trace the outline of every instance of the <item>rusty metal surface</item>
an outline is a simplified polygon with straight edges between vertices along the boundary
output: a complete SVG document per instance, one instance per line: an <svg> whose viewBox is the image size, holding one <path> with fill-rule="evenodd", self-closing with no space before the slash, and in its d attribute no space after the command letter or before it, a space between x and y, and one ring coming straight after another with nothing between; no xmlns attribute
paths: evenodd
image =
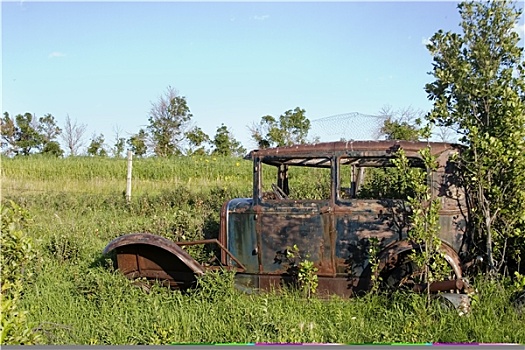
<svg viewBox="0 0 525 350"><path fill-rule="evenodd" d="M227 268L237 268L236 285L246 291L265 290L292 283L299 259L310 259L318 270L319 282L318 290L321 295L336 294L343 296L350 296L371 287L370 247L373 240L379 243L379 273L400 264L400 258L418 246L407 240L408 225L406 204L402 200L343 198L339 191L341 166L388 166L395 152L401 147L409 158L413 158L413 166L421 166L419 151L431 145L431 153L438 157L439 168L429 176L432 186L432 196L441 200L440 218L442 250L451 269L453 280L434 283L429 288L434 292L452 289L461 290L462 271L459 256L466 227L464 208L465 199L462 191L457 185L456 169L448 161L450 155L460 151L462 146L446 143L395 141L350 141L301 145L251 151L247 158L253 160L253 198L237 198L224 203L221 209L218 239L176 243L153 235L139 234L124 236L112 241L104 251L117 250L118 267L128 276L147 276L151 278L165 278L173 285L182 284L176 281L184 278L186 285L192 277L202 274L206 270L178 246L213 243L220 245L220 262ZM329 198L318 200L289 198L288 170L296 166L328 168L331 182ZM275 182L282 191L281 199L262 196L262 163L275 166ZM167 257L161 262L154 259L153 253L141 253L140 249L161 249L155 253ZM292 259L287 255L292 246L298 246L300 256ZM416 285L413 290L420 291L427 286ZM175 277L178 270L181 274L188 277Z"/></svg>
<svg viewBox="0 0 525 350"><path fill-rule="evenodd" d="M197 276L204 274L204 268L178 245L174 242L162 237L146 233L136 233L119 237L109 243L104 250L104 254L115 253L117 268L126 276L131 279L136 278L145 278L149 280L155 280L167 283L174 289L185 289L195 285Z"/></svg>
<svg viewBox="0 0 525 350"><path fill-rule="evenodd" d="M431 146L431 154L435 155L439 155L447 150L460 150L462 146L454 144L438 142L415 142L394 140L390 141L343 141L298 145L283 147L253 150L246 157L247 159L264 158L263 163L276 165L283 164L290 164L306 166L329 166L326 162L326 157L332 155L340 155L344 154L361 158L365 157L368 158L374 157L379 158L392 157L399 148L403 148L408 158L421 158L418 152L427 146Z"/></svg>
<svg viewBox="0 0 525 350"><path fill-rule="evenodd" d="M119 237L108 244L104 250L105 255L115 250L117 266L122 273L130 278L144 277L148 279L167 281L174 287L178 287L195 281L195 276L201 275L207 270L216 268L213 266L202 266L191 257L187 252L180 248L182 246L189 246L207 244L217 244L220 248L236 265L236 267L230 265L225 268L241 272L246 270L243 264L216 239L209 239L184 242L174 242L162 237L146 233L139 233L137 234L131 234Z"/></svg>
<svg viewBox="0 0 525 350"><path fill-rule="evenodd" d="M238 259L242 262L247 273L257 273L259 270L259 259L257 239L255 233L255 226L257 222L255 219L255 215L251 199L235 199L228 202L227 206L222 208L225 212L221 220L221 228L225 234L220 235L223 245Z"/></svg>
<svg viewBox="0 0 525 350"><path fill-rule="evenodd" d="M286 251L297 245L300 249L300 253L302 257L312 261L319 270L319 274L334 275L333 254L330 234L331 230L327 229L325 220L320 210L329 203L321 201L319 202L297 203L291 202L281 203L277 206L270 203L263 203L257 208L259 229L257 233L260 237L260 244L258 250L261 257L262 273L270 273L275 274L286 273L290 267L286 258Z"/></svg>
<svg viewBox="0 0 525 350"><path fill-rule="evenodd" d="M225 234L226 246L247 265L247 272L256 273L273 281L291 272L290 263L286 258L287 249L297 245L303 258L313 261L319 276L329 278L326 287L343 292L336 279L346 280L344 290L361 289L370 286L369 248L371 239L377 239L380 245L381 269L388 267L386 263L395 264L397 256L413 249L414 245L407 240L408 225L405 206L402 201L377 199L364 200L355 198L341 201L337 193L339 167L351 164L362 166L384 166L390 164L390 160L399 148L403 148L408 158L421 159L419 151L430 146L432 154L436 155L439 163L437 171L432 174L433 195L441 198L442 206L440 217L442 248L455 278L461 278L462 274L458 253L462 244L466 225L463 213L459 208L462 203L461 192L455 187L454 168L447 162L451 155L460 151L462 146L447 143L391 141L350 141L323 143L254 150L246 158L254 161L254 186L253 201L234 202L227 208ZM261 163L276 166L276 181L285 193L289 193L286 170L298 166L332 168L332 179L331 196L325 200L307 200L272 197L265 199L262 193ZM416 161L413 166L422 166Z"/></svg>
<svg viewBox="0 0 525 350"><path fill-rule="evenodd" d="M377 239L383 250L380 254L384 261L414 248L407 240L408 223L406 206L402 201L378 199L340 199L338 192L340 167L352 164L360 166L386 166L399 148L403 148L408 158L421 159L419 151L429 146L432 154L437 156L439 167L432 175L433 195L441 198L442 208L440 212L441 237L447 260L455 277L461 278L461 269L457 252L461 246L466 223L459 208L458 189L454 187L454 170L448 162L451 155L460 151L462 146L447 143L396 141L350 141L312 144L256 150L251 152L246 158L254 161L254 187L253 204L244 206L241 210L228 211L228 220L237 222L237 226L229 225L227 232L228 247L236 246L235 251L256 263L247 253L255 249L242 246L248 236L250 245L256 245L260 274L276 275L290 273L290 267L284 258L288 249L295 245L299 248L302 257L313 261L319 276L333 277L347 275L353 286L367 285L370 278L369 255L370 239ZM295 166L318 167L328 167L332 169L331 197L325 200L308 200L296 199L266 200L262 194L261 163L275 165L277 172L277 183L289 192L286 170ZM416 161L413 166L422 166ZM255 224L250 224L249 220L254 220Z"/></svg>
<svg viewBox="0 0 525 350"><path fill-rule="evenodd" d="M463 291L465 287L465 283L460 279L455 280L439 281L431 283L430 285L424 284L417 284L412 288L416 292L425 292L427 289L431 292L438 292L455 290L459 291Z"/></svg>
<svg viewBox="0 0 525 350"><path fill-rule="evenodd" d="M223 204L220 211L220 222L218 240L224 244L227 240L228 220L228 211L229 203L232 201L227 201L223 203ZM221 251L220 259L223 266L227 265L227 257L225 252Z"/></svg>
<svg viewBox="0 0 525 350"><path fill-rule="evenodd" d="M290 275L285 275L248 274L240 273L236 275L235 282L235 287L244 292L252 294L262 291L267 291L280 290L284 287L293 287L296 282L294 277ZM337 295L343 297L351 297L367 290L368 286L365 288L353 286L347 277L336 277L318 276L318 286L316 294L319 297L327 297L331 295Z"/></svg>
<svg viewBox="0 0 525 350"><path fill-rule="evenodd" d="M110 242L104 249L103 253L106 254L118 248L126 246L134 246L138 245L143 246L153 246L166 251L178 259L194 273L200 275L204 273L202 266L196 261L185 251L178 245L174 242L163 237L147 233L132 233L117 238Z"/></svg>
<svg viewBox="0 0 525 350"><path fill-rule="evenodd" d="M126 245L115 248L117 267L125 276L131 279L140 278L145 278L149 280L155 280L169 284L172 288L179 289L185 289L195 284L196 280L196 276L195 272L188 268L188 266L162 248L150 245L138 245Z"/></svg>

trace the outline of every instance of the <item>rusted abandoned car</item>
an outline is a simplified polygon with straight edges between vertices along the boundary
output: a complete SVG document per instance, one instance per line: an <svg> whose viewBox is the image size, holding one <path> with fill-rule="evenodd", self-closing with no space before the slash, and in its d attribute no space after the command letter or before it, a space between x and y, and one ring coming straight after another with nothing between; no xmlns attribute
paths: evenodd
<svg viewBox="0 0 525 350"><path fill-rule="evenodd" d="M402 197L391 193L388 187L382 192L368 190L373 171L386 173L384 169L393 167L391 161L399 147L403 149L412 166L427 172L427 181L431 184L432 196L441 200L439 215L441 247L450 268L450 277L446 280L432 283L429 287L431 291L460 291L467 286L463 281L461 256L467 251L466 230L466 213L464 193L456 184L456 169L450 157L461 150L461 146L447 143L391 141L342 141L253 150L245 158L253 162L253 192L251 198L238 198L227 201L221 208L219 239L184 242L176 242L148 233L130 234L116 238L106 246L104 253L114 253L117 268L130 279L139 277L167 282L172 288L185 289L195 285L198 276L218 267L199 263L189 255L183 246L214 243L218 246L217 260L220 266L236 270L236 286L244 291L265 290L293 281L294 274L286 260L288 248L297 246L302 256L313 262L318 270L318 295L336 294L345 297L371 288L372 274L369 252L370 244L377 243L379 263L375 270L385 286L396 287L403 284L416 291L424 290L427 286L414 282L410 275L416 272L408 257L416 245L406 238L409 225L407 215L410 211ZM428 146L436 157L439 165L436 171L425 170L419 150ZM295 172L303 172L301 183Z"/></svg>

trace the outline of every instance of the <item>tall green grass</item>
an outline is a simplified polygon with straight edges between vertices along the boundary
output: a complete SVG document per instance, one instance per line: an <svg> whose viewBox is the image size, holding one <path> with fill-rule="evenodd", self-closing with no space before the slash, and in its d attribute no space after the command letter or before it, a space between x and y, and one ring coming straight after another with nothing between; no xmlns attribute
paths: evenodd
<svg viewBox="0 0 525 350"><path fill-rule="evenodd" d="M250 295L236 291L232 286L232 274L209 274L201 282L201 288L184 295L155 285L148 294L124 278L101 253L111 239L128 232L151 232L176 240L185 240L213 237L218 231L220 206L229 198L251 196L252 166L250 162L232 158L209 158L141 159L134 162L134 178L141 187L135 189L131 204L126 203L124 196L126 166L124 160L93 158L46 159L30 158L2 159L2 195L4 200L13 199L30 211L32 222L26 230L38 254L32 265L33 278L25 282L21 308L29 311L27 324L34 324L44 344L159 344L182 343L269 342L385 343L392 342L498 342L525 343L525 314L517 311L509 302L511 290L499 282L478 281L479 298L469 315L460 317L456 311L444 308L437 302L426 308L424 296L398 293L390 295L375 294L353 299L306 300L293 291Z"/></svg>
<svg viewBox="0 0 525 350"><path fill-rule="evenodd" d="M2 158L2 176L15 178L19 180L90 180L96 178L106 180L125 180L127 172L127 160L122 158L95 157L78 157L56 158L39 156L35 155L30 157ZM182 156L169 158L139 158L133 159L133 177L139 180L148 180L163 181L177 178L184 182L190 179L223 180L228 180L236 176L247 176L251 178L252 162L240 158L207 156L197 157L186 157Z"/></svg>
<svg viewBox="0 0 525 350"><path fill-rule="evenodd" d="M525 338L524 317L509 307L507 294L497 286L486 283L482 287L480 301L469 315L460 317L456 311L444 308L437 302L427 308L424 296L412 294L374 295L348 300L336 298L329 300L305 300L293 291L255 295L242 294L232 288L230 276L213 276L204 281L205 286L187 295L155 286L147 293L133 285L120 275L100 266L92 267L87 263L77 264L66 264L50 261L39 269L38 278L25 296L25 307L30 311L31 321L39 324L46 341L53 344L151 344L259 342L300 343L306 342L327 343L456 342L494 342L521 343Z"/></svg>
<svg viewBox="0 0 525 350"><path fill-rule="evenodd" d="M32 156L33 157L2 158L2 189L8 193L45 192L80 192L91 193L122 192L126 189L127 160L111 158L71 157L59 159L55 158ZM176 157L168 159L148 158L133 159L132 184L132 194L159 192L182 185L190 186L198 190L212 186L240 187L251 189L247 184L251 183L252 175L252 165L250 161L237 158L204 156L206 157Z"/></svg>

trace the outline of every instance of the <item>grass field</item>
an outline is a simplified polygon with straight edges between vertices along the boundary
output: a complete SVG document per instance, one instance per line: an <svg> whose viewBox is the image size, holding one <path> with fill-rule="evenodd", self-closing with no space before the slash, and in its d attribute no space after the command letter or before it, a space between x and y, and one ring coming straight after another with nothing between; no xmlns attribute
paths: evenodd
<svg viewBox="0 0 525 350"><path fill-rule="evenodd" d="M525 314L517 312L509 302L511 288L503 281L488 281L478 278L475 284L479 292L473 303L471 314L459 317L457 311L445 309L437 301L427 308L425 296L397 293L386 295L380 293L352 299L306 300L293 291L255 295L243 294L232 288L232 274L210 274L200 281L201 288L186 295L156 286L148 293L135 287L115 270L101 252L110 239L129 232L151 232L176 240L187 240L217 235L219 222L219 210L223 202L232 197L251 197L252 163L237 158L183 157L169 160L141 159L133 162L132 204L128 205L123 194L126 184L126 161L122 159L88 158L53 159L38 157L2 159L2 197L4 205L9 198L29 211L31 219L24 231L31 238L36 256L25 269L34 275L23 280L23 291L19 309L28 311L26 327L39 335L37 342L43 344L134 344L283 342L378 343L401 342L491 342L525 343Z"/></svg>

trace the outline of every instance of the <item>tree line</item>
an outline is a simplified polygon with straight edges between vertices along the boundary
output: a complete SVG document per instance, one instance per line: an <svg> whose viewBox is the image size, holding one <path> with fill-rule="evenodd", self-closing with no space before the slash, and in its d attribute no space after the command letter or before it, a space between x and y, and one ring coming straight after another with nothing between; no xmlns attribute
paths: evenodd
<svg viewBox="0 0 525 350"><path fill-rule="evenodd" d="M121 157L127 148L139 157L150 155L165 157L176 155L203 155L207 154L231 156L241 156L247 151L235 138L227 126L223 123L218 127L214 136L210 137L199 127L192 124L193 117L185 97L181 95L170 85L152 106L148 116L148 125L128 138L122 137L120 130L116 129L113 145L108 147L105 136L101 134L94 134L91 138L86 151L87 155ZM32 113L19 114L12 117L6 111L1 121L2 153L8 156L25 156L36 153L59 157L66 154L59 141L61 138L69 156L79 155L79 149L83 146L87 125L73 121L67 116L63 128L59 127L54 116L50 114L38 118ZM252 139L261 147L282 146L306 142L311 123L305 115L305 110L298 107L287 111L278 118L268 115L262 117L260 122L249 127Z"/></svg>
<svg viewBox="0 0 525 350"><path fill-rule="evenodd" d="M192 116L185 97L179 96L174 88L168 87L167 91L152 106L148 116L149 125L127 138L122 136L119 129L115 129L115 137L112 145L108 145L103 134L93 134L86 148L86 154L90 156L103 156L122 157L126 149L131 150L138 157L153 155L160 157L165 157L175 155L213 154L222 155L242 155L245 151L241 144L235 139L226 125L222 124L218 127L215 135L212 139L197 126L191 127ZM86 124L78 123L67 116L63 128L59 127L55 117L49 113L39 118L30 113L20 114L12 117L6 111L1 121L2 153L7 156L27 156L31 154L41 154L59 157L66 155L58 139L62 140L68 156L77 156L85 143Z"/></svg>

